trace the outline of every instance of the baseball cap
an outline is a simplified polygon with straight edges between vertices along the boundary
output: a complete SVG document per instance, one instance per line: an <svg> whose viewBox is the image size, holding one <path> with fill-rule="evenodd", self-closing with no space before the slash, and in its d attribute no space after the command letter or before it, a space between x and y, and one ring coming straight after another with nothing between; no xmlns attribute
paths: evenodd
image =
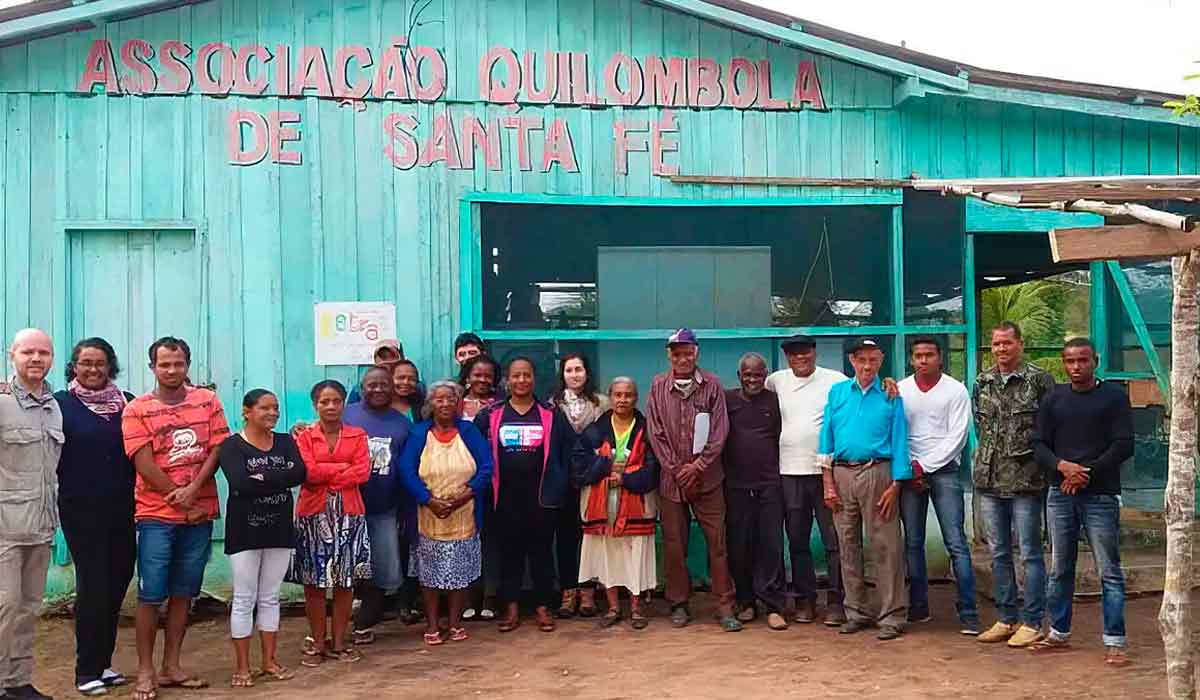
<svg viewBox="0 0 1200 700"><path fill-rule="evenodd" d="M668 337L666 345L669 346L676 344L685 344L698 345L698 340L695 334L691 329L684 327L677 330Z"/></svg>
<svg viewBox="0 0 1200 700"><path fill-rule="evenodd" d="M859 337L850 342L847 352L852 354L860 350L871 348L878 349L883 352L883 347L876 339L868 337Z"/></svg>
<svg viewBox="0 0 1200 700"><path fill-rule="evenodd" d="M816 343L815 339L809 335L797 334L783 340L779 346L786 351L790 348L801 349L815 347Z"/></svg>
<svg viewBox="0 0 1200 700"><path fill-rule="evenodd" d="M374 357L378 358L384 351L390 351L398 355L402 360L405 356L401 343L395 339L384 339L377 342L374 352Z"/></svg>

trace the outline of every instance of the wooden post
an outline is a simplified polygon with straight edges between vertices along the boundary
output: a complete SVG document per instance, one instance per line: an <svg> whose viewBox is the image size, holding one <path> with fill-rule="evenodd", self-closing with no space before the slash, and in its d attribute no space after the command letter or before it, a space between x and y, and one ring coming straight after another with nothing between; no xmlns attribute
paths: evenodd
<svg viewBox="0 0 1200 700"><path fill-rule="evenodd" d="M1197 434L1197 383L1200 376L1200 310L1197 298L1197 278L1200 274L1200 250L1193 250L1190 255L1173 258L1172 359L1172 388L1168 484L1165 493L1164 511L1167 538L1166 569L1163 597L1158 619L1165 650L1169 698L1195 700L1194 664L1190 597L1192 585L1192 531L1194 518Z"/></svg>

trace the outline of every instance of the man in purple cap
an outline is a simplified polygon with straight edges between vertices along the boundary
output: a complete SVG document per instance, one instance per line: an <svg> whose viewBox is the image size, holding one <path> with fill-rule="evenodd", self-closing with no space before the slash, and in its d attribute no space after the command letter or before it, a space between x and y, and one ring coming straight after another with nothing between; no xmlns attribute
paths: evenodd
<svg viewBox="0 0 1200 700"><path fill-rule="evenodd" d="M690 329L680 328L667 340L667 356L672 369L656 376L652 383L646 411L651 444L662 466L660 489L667 599L672 607L672 625L685 627L691 619L688 603L692 587L687 565L688 536L692 516L699 522L706 540L713 593L717 596L721 626L726 631L740 631L742 626L733 613L734 592L726 554L726 510L723 491L724 476L721 455L728 432L728 418L724 393L718 377L698 367L699 348L696 336Z"/></svg>

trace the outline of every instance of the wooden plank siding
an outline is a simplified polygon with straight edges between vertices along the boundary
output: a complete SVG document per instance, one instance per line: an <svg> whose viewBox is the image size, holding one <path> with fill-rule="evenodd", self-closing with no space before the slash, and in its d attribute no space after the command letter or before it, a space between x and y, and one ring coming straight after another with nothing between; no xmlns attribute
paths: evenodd
<svg viewBox="0 0 1200 700"><path fill-rule="evenodd" d="M449 170L442 164L399 171L385 157L384 116L399 113L418 118L421 142L438 116L449 117L457 131L467 115L493 120L512 114L509 107L481 102L477 65L489 47L588 52L593 85L612 54L712 57L725 66L735 56L771 60L774 95L788 95L798 61L815 60L830 111L676 110L679 150L667 157L685 175L960 177L1194 172L1197 164L1197 130L935 94L894 105L897 78L635 0L433 0L409 40L440 49L448 67L445 99L433 104L367 100L361 112L330 99L276 97L273 82L264 96L81 96L74 92L92 40L143 38L155 46L177 37L197 49L206 42L291 44L294 67L300 46L367 45L378 59L380 47L407 31L410 0L214 0L0 49L0 235L7 264L0 268L0 329L5 337L29 323L53 328L60 354L70 347L66 302L64 222L194 222L203 251L205 297L195 379L215 381L232 416L243 391L261 385L279 391L287 421L312 416L306 391L320 377L353 381L355 369L313 366L312 302L323 300L385 300L397 303L399 332L407 350L430 380L450 371L449 341L467 323L459 316L460 252L460 201L467 191L723 201L739 197L862 195L871 191L673 183L652 173L649 153L630 153L628 175L619 174L614 162L613 123L662 119L665 109L524 105L520 114L567 121L580 172L537 167L545 132L532 134L533 169L519 168L513 131L502 130L503 170L489 170L480 152L472 170ZM227 114L236 108L300 113L302 165L231 166L226 158Z"/></svg>

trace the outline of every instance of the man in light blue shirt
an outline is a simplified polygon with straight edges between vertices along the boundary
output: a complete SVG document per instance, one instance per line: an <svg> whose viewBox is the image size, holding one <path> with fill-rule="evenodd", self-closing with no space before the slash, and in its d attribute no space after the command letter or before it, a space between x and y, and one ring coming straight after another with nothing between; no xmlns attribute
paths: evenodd
<svg viewBox="0 0 1200 700"><path fill-rule="evenodd" d="M888 399L878 376L884 355L876 340L862 337L850 346L850 361L855 370L855 379L831 387L819 442L826 505L833 511L839 541L847 621L839 630L844 634L856 633L878 623L880 640L898 639L907 617L908 595L905 585L905 555L900 523L897 515L901 481L912 479L906 420L901 398ZM870 607L864 580L863 547L864 528L878 569L874 572L880 600L879 608Z"/></svg>

